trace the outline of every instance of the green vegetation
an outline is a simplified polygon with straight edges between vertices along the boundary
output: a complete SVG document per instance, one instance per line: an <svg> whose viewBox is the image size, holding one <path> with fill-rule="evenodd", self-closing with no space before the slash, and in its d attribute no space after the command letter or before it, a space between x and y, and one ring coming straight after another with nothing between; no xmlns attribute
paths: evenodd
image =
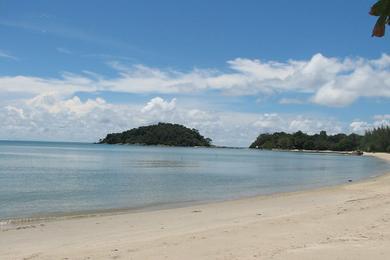
<svg viewBox="0 0 390 260"><path fill-rule="evenodd" d="M109 134L103 139L99 141L99 143L114 144L131 144L154 145L181 146L200 146L209 147L211 144L211 139L205 138L195 129L191 129L184 126L178 124L162 123L155 124L157 125L144 126L137 128L132 129L121 133L113 133Z"/></svg>
<svg viewBox="0 0 390 260"><path fill-rule="evenodd" d="M390 126L386 126L388 127L380 127L372 130L366 131L365 135L362 141L361 146L362 150L370 152L390 152Z"/></svg>
<svg viewBox="0 0 390 260"><path fill-rule="evenodd" d="M344 151L352 151L361 150L369 152L390 152L390 126L382 126L384 127L375 128L366 132L364 136L353 134L348 135L344 134L328 135L325 131L321 131L320 134L309 135L300 131L290 134L283 132L278 132L271 134L268 133L259 135L255 142L250 145L250 148L269 149L283 149L290 150L294 149L303 150L321 150Z"/></svg>
<svg viewBox="0 0 390 260"><path fill-rule="evenodd" d="M383 37L385 33L385 28L386 24L390 25L390 0L378 0L371 8L369 14L378 17L377 21L373 29L372 36L381 37Z"/></svg>

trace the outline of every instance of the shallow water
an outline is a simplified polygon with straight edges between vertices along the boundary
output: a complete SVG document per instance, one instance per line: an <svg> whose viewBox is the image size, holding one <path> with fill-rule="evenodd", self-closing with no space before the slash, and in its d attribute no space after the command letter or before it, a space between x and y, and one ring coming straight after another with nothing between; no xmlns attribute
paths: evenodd
<svg viewBox="0 0 390 260"><path fill-rule="evenodd" d="M311 188L346 183L349 179L356 180L378 175L390 169L389 164L377 158L327 154L313 154L286 152L278 152L242 149L185 148L115 145L106 145L73 143L22 142L0 141L0 219L44 216L80 212L120 209L143 208L224 200L279 192L296 191Z"/></svg>

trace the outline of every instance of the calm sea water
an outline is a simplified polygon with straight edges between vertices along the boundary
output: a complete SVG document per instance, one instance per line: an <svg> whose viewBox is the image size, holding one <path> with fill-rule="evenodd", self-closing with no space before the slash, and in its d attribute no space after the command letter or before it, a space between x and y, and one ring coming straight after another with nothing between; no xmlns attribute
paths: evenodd
<svg viewBox="0 0 390 260"><path fill-rule="evenodd" d="M256 195L299 190L316 187L345 183L350 179L357 180L377 175L389 170L389 164L374 158L337 155L327 155L235 149L178 148L84 144L72 143L20 142L0 141L0 219L41 216L115 209L146 208L156 206L168 206L230 199Z"/></svg>

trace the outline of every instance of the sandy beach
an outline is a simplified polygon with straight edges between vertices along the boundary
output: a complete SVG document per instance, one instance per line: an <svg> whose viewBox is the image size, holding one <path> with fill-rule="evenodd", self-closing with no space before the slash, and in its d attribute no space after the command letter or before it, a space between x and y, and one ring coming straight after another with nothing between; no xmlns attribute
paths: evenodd
<svg viewBox="0 0 390 260"><path fill-rule="evenodd" d="M378 177L359 182L307 191L279 194L203 205L153 211L58 219L47 221L22 222L12 227L4 228L0 231L0 259L228 259L388 259L390 254L390 173ZM390 161L390 154L377 154L372 155Z"/></svg>

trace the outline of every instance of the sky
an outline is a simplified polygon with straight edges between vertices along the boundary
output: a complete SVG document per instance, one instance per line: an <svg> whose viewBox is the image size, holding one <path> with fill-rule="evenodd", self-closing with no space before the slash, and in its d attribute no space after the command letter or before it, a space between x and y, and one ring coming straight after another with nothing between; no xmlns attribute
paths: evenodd
<svg viewBox="0 0 390 260"><path fill-rule="evenodd" d="M30 140L95 142L109 133L161 122L179 123L200 130L201 134L212 138L215 145L247 146L261 133L278 131L293 132L300 130L312 134L324 130L330 134L355 132L360 134L373 127L390 124L390 33L382 38L371 38L371 31L376 19L367 13L375 1L361 0L302 0L298 1L278 0L269 1L237 0L91 1L38 1L0 0L0 140Z"/></svg>

